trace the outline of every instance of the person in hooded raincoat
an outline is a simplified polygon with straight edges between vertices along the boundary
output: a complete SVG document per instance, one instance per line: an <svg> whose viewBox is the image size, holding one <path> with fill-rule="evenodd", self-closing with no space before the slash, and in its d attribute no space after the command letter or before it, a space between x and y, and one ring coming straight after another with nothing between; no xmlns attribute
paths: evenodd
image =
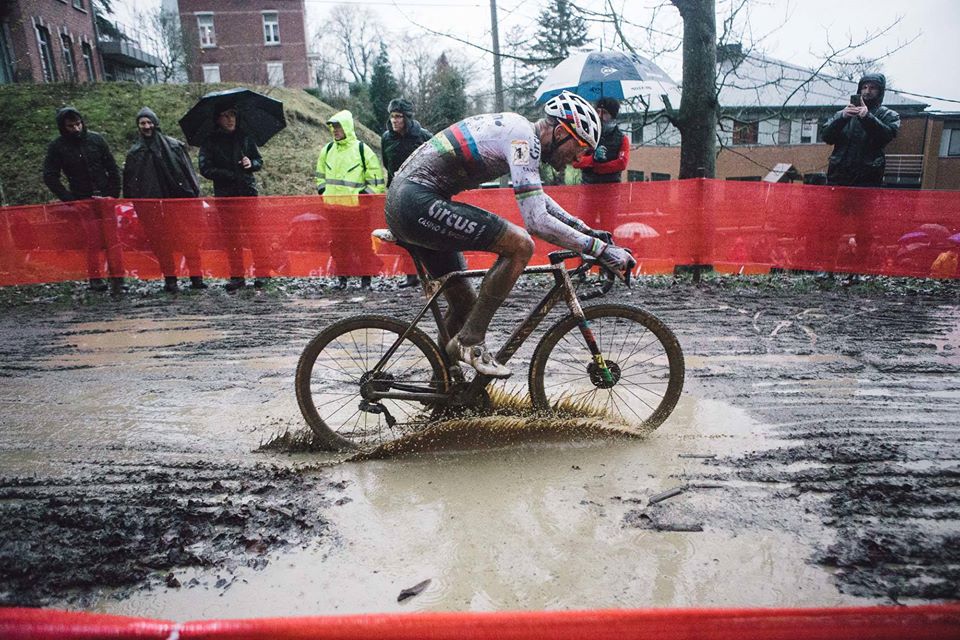
<svg viewBox="0 0 960 640"><path fill-rule="evenodd" d="M198 238L200 210L189 203L160 203L158 199L196 198L200 193L199 183L185 145L179 141L162 133L156 112L145 106L137 113L136 120L139 140L128 150L123 171L123 194L125 198L150 200L134 203L138 218L148 237L165 279L164 291L177 292L178 286L174 256L174 247L181 247L186 258L192 289L202 289L207 287L202 278Z"/></svg>
<svg viewBox="0 0 960 640"><path fill-rule="evenodd" d="M108 269L111 278L110 287L113 294L122 294L124 272L114 209L111 203L99 199L120 197L120 179L119 170L106 141L102 135L88 130L80 112L72 106L65 106L56 112L56 122L60 135L49 144L43 166L43 179L45 184L64 205L58 214L72 222L81 225L86 247L87 268L90 290L105 291L108 287L102 277L102 251L106 251ZM67 178L67 187L63 184L61 175Z"/></svg>
<svg viewBox="0 0 960 640"><path fill-rule="evenodd" d="M824 142L835 146L828 162L827 181L828 185L870 187L881 187L885 166L884 147L896 137L900 127L900 116L894 111L882 105L886 86L885 75L877 73L864 75L858 83L857 93L863 101L861 105L849 104L833 116L824 126L822 137Z"/></svg>
<svg viewBox="0 0 960 640"><path fill-rule="evenodd" d="M361 205L358 195L385 193L385 186L382 170L377 154L356 137L353 117L350 111L344 110L333 115L327 122L334 139L321 150L317 161L315 174L317 193L323 195L325 203L329 204L328 216L333 222L334 237L330 246L331 254L340 273L358 272L362 274L361 287L368 290L371 285L371 275L377 268L370 237L371 228L367 207ZM347 287L347 275L339 275L338 288L343 289Z"/></svg>
<svg viewBox="0 0 960 640"><path fill-rule="evenodd" d="M387 175L386 184L388 188L393 176L406 159L422 144L429 140L434 135L428 130L423 128L418 121L413 118L413 104L402 98L393 98L388 105L389 118L386 129L381 136L381 151ZM398 286L403 287L415 286L419 284L419 279L415 272L412 261L402 249L401 259L407 274L404 282Z"/></svg>
<svg viewBox="0 0 960 640"><path fill-rule="evenodd" d="M822 134L823 141L834 146L827 172L827 186L882 188L885 165L884 147L896 137L900 127L900 116L894 111L882 105L886 87L885 75L877 73L863 75L856 88L862 104L849 104L831 117L824 126ZM848 271L856 273L865 273L879 266L879 256L873 254L874 194L857 190L840 190L836 195L836 221L828 226L840 232L833 238L824 243L820 250L825 252L820 261L823 269L830 271Z"/></svg>

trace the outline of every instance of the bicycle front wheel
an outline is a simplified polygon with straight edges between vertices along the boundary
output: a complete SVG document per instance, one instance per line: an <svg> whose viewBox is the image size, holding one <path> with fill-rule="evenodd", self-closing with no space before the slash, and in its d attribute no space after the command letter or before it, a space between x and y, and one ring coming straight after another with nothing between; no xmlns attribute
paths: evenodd
<svg viewBox="0 0 960 640"><path fill-rule="evenodd" d="M612 304L585 307L584 313L613 379L604 379L588 348L576 317L568 315L549 329L535 350L530 366L529 385L534 408L562 415L591 416L617 420L636 427L656 428L670 415L682 392L685 369L681 347L671 330L653 315L636 307Z"/></svg>
<svg viewBox="0 0 960 640"><path fill-rule="evenodd" d="M380 381L385 387L444 392L448 387L447 371L435 342L420 329L414 328L399 346L381 371L374 376L371 372L383 356L408 327L407 323L390 317L368 315L348 318L335 323L323 331L307 345L298 363L296 373L296 393L301 412L322 446L329 450L345 450L376 446L399 438L423 427L431 419L432 409L418 401L395 399L381 400L378 407L365 402L361 394L361 385L371 379Z"/></svg>

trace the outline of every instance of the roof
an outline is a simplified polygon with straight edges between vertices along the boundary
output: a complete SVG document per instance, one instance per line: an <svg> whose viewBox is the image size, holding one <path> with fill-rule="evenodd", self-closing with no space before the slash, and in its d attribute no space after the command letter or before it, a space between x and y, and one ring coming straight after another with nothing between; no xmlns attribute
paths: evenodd
<svg viewBox="0 0 960 640"><path fill-rule="evenodd" d="M771 108L829 108L838 109L847 103L847 97L857 92L857 83L831 76L781 61L750 53L735 56L740 62L735 67L733 61L728 59L718 63L718 78L722 84L718 100L723 109L764 107ZM886 89L883 104L894 109L898 107L920 111L929 105L892 89Z"/></svg>

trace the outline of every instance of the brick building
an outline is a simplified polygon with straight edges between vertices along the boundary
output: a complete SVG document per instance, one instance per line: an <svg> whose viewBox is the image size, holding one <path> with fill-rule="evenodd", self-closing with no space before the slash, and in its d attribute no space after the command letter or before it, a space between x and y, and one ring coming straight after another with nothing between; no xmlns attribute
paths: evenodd
<svg viewBox="0 0 960 640"><path fill-rule="evenodd" d="M144 75L141 70L156 67L159 62L155 57L144 52L130 39L113 38L98 33L91 0L0 0L0 84L16 82L89 82L104 80L150 80L149 75Z"/></svg>
<svg viewBox="0 0 960 640"><path fill-rule="evenodd" d="M0 83L65 81L88 82L103 79L102 65L99 59L93 16L89 0L22 0L6 1L0 0Z"/></svg>
<svg viewBox="0 0 960 640"><path fill-rule="evenodd" d="M190 48L188 70L189 80L195 82L230 82L303 88L309 86L310 76L307 57L304 0L176 0L183 32Z"/></svg>

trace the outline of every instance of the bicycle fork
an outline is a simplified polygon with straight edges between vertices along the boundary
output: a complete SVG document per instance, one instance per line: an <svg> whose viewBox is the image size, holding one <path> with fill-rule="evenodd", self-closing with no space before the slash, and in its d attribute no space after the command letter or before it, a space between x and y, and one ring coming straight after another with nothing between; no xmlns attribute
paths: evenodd
<svg viewBox="0 0 960 640"><path fill-rule="evenodd" d="M588 372L593 383L597 386L604 389L613 387L619 378L619 370L615 364L608 366L583 310L579 300L575 294L567 273L562 271L563 278L567 280L567 285L564 289L566 302L571 312L578 320L578 326L590 353L593 361L588 368Z"/></svg>

